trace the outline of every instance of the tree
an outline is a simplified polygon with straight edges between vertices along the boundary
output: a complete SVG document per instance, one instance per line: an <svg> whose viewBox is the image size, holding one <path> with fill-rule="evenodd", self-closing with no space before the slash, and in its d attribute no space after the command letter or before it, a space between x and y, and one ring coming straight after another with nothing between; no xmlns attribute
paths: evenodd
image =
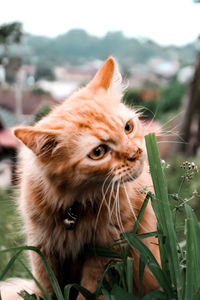
<svg viewBox="0 0 200 300"><path fill-rule="evenodd" d="M190 87L189 98L188 100L184 118L181 126L180 133L180 137L182 138L183 142L183 143L178 144L178 149L179 151L192 156L197 155L197 154L200 150L200 83L199 85L200 79L200 51L197 56L196 63L195 71L194 74Z"/></svg>
<svg viewBox="0 0 200 300"><path fill-rule="evenodd" d="M18 44L21 42L22 34L23 36L22 28L22 24L18 22L14 22L9 24L4 24L0 26L0 44L2 44L5 46L7 46L15 43Z"/></svg>
<svg viewBox="0 0 200 300"><path fill-rule="evenodd" d="M22 24L18 22L14 22L9 24L4 24L0 26L0 45L3 45L4 51L2 57L0 57L0 63L2 62L4 65L6 69L6 80L9 82L14 82L16 73L21 65L22 60L21 59L21 58L17 56L8 58L9 56L9 46L15 44L19 44L21 41L23 34L22 28Z"/></svg>

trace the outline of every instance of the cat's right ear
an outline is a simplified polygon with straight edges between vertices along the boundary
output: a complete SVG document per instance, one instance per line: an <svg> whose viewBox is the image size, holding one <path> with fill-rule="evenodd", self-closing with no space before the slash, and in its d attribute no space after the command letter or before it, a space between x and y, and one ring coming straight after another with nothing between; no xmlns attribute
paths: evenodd
<svg viewBox="0 0 200 300"><path fill-rule="evenodd" d="M94 77L89 83L87 86L90 89L94 92L100 89L102 89L106 91L106 92L110 90L111 88L118 89L121 85L121 75L119 71L118 66L114 58L113 57L109 57L98 71Z"/></svg>
<svg viewBox="0 0 200 300"><path fill-rule="evenodd" d="M25 145L37 155L37 156L42 157L48 157L52 156L53 151L57 145L58 143L57 134L55 130L41 130L35 127L27 126L25 127L18 127L13 130L14 135Z"/></svg>

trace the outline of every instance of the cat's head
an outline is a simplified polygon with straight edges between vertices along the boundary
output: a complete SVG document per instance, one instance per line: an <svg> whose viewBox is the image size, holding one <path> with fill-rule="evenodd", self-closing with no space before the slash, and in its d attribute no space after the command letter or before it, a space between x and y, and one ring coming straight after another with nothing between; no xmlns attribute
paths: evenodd
<svg viewBox="0 0 200 300"><path fill-rule="evenodd" d="M28 150L40 166L46 173L50 179L60 182L63 188L67 187L76 188L83 186L102 186L104 181L122 182L135 179L142 173L145 153L144 146L144 133L136 112L125 106L121 101L122 95L120 89L120 75L114 59L110 56L88 85L75 93L62 104L54 109L50 114L45 117L34 126L23 127L19 127L14 130L14 134L24 143Z"/></svg>

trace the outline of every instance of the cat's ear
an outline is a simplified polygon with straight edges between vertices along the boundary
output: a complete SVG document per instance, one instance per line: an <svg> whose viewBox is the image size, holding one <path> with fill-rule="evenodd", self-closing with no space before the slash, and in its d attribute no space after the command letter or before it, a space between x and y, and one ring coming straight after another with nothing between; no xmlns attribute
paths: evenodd
<svg viewBox="0 0 200 300"><path fill-rule="evenodd" d="M50 157L58 143L57 134L55 130L41 130L35 127L27 126L25 127L18 127L13 130L14 135L20 140L39 157Z"/></svg>
<svg viewBox="0 0 200 300"><path fill-rule="evenodd" d="M88 85L88 87L94 91L99 89L103 89L107 91L111 88L117 83L118 86L121 85L121 75L119 71L118 66L114 58L113 57L109 57L93 78Z"/></svg>

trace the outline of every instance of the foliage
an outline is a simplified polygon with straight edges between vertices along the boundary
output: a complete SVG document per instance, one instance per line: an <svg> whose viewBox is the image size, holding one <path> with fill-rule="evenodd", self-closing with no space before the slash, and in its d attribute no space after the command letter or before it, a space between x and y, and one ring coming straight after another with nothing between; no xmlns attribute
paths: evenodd
<svg viewBox="0 0 200 300"><path fill-rule="evenodd" d="M47 91L39 87L34 87L31 91L32 94L37 95L49 95L51 94Z"/></svg>
<svg viewBox="0 0 200 300"><path fill-rule="evenodd" d="M9 45L15 43L20 43L23 34L22 31L22 24L18 22L14 22L9 24L4 24L0 26L0 44Z"/></svg>
<svg viewBox="0 0 200 300"><path fill-rule="evenodd" d="M39 249L32 247L25 246L6 250L1 250L1 255L8 252L15 252L8 264L0 275L0 281L8 270L14 263L23 250L31 250L36 252L40 255L53 287L58 300L68 300L70 293L72 287L78 290L86 299L91 300L97 299L99 295L104 295L106 300L136 299L181 300L194 300L199 299L200 273L200 226L197 221L196 217L191 208L185 200L179 203L179 207L184 207L186 215L185 226L181 229L185 234L186 239L184 243L177 242L177 229L170 203L168 199L168 193L164 173L165 163L162 167L160 160L154 134L151 134L146 137L146 141L149 163L154 187L155 195L148 192L145 200L139 214L138 219L131 233L122 233L120 239L114 243L114 247L119 246L120 251L116 251L111 249L88 247L86 254L110 257L110 262L105 266L105 270L102 278L98 284L97 290L93 293L76 284L67 285L63 294L55 277ZM147 296L143 296L141 284L139 295L133 296L133 260L129 255L130 245L133 245L139 253L140 257L140 284L142 280L144 268L147 265L161 286L160 290L150 292ZM157 232L153 232L144 234L137 234L137 230L139 223L142 218L149 199L150 199L157 218ZM158 263L151 252L142 241L146 238L152 236L158 236L161 259L161 267ZM197 165L190 163L186 163L181 166L187 166L184 177L189 179L196 174L191 175L190 166L194 173L198 171ZM23 293L22 298L28 300L35 299L34 296L27 293ZM50 300L51 296L44 291L45 299ZM31 275L37 285L41 288L40 283Z"/></svg>
<svg viewBox="0 0 200 300"><path fill-rule="evenodd" d="M167 113L176 111L180 108L183 97L186 91L186 87L175 79L172 79L167 86L159 90L159 94L160 94L159 98L155 99L149 99L148 101L144 101L142 97L142 90L137 91L139 90L129 89L124 95L123 101L127 104L127 105L135 107L141 107L141 111L143 112L144 116L148 118L153 118L155 115L155 119L162 119L163 116ZM145 92L145 87L144 90Z"/></svg>
<svg viewBox="0 0 200 300"><path fill-rule="evenodd" d="M137 108L142 112L145 117L152 119L154 116L156 112L157 105L157 101L155 100L151 100L147 102L144 102L141 95L141 91L133 89L128 89L124 95L123 100L124 103L131 107Z"/></svg>
<svg viewBox="0 0 200 300"><path fill-rule="evenodd" d="M42 104L36 112L34 116L34 122L37 122L42 118L48 114L51 110L51 109L48 103L45 102L43 103Z"/></svg>
<svg viewBox="0 0 200 300"><path fill-rule="evenodd" d="M181 103L181 102L186 91L186 89L185 85L181 84L178 80L174 79L173 79L168 86L162 89L161 93L161 97L159 101L158 108L159 111L158 112L159 114L163 114L170 111L175 111L180 107Z"/></svg>
<svg viewBox="0 0 200 300"><path fill-rule="evenodd" d="M16 197L16 191L14 187L11 187L7 189L0 189L0 250L8 248L13 247L13 245L19 245L25 242L21 232L22 224L18 215L16 211L16 205L15 201ZM6 276L7 277L13 276L14 277L26 277L28 273L21 269L21 264L17 261L11 268ZM7 263L12 256L8 251L7 253L2 253L0 259L0 270L2 270L6 267ZM24 261L26 261L26 257L24 257Z"/></svg>
<svg viewBox="0 0 200 300"><path fill-rule="evenodd" d="M123 67L129 70L131 65L135 63L146 63L151 58L157 56L169 60L174 59L174 55L171 53L176 53L180 61L193 62L195 57L195 48L192 43L181 48L173 46L167 47L162 47L151 41L143 41L132 38L127 38L121 31L113 32L109 32L104 36L100 38L89 34L85 31L80 29L73 29L64 34L58 36L54 38L50 38L39 36L27 35L24 39L24 45L28 44L31 49L31 55L37 58L39 63L43 65L44 59L48 62L50 66L60 64L62 65L66 63L74 65L79 65L88 61L97 59L104 60L112 53L120 62Z"/></svg>
<svg viewBox="0 0 200 300"><path fill-rule="evenodd" d="M8 50L10 45L16 44L20 44L23 34L22 28L22 24L18 22L12 22L14 23L4 24L0 26L0 45L3 45L3 52L1 55L0 60L0 64L3 63L6 69L6 81L10 83L14 82L16 78L15 77L18 70L22 63L22 59L16 54L14 54L10 55Z"/></svg>
<svg viewBox="0 0 200 300"><path fill-rule="evenodd" d="M35 76L35 80L37 81L41 79L45 79L51 81L55 80L55 78L54 74L52 70L49 66L43 65L38 65L37 68Z"/></svg>

